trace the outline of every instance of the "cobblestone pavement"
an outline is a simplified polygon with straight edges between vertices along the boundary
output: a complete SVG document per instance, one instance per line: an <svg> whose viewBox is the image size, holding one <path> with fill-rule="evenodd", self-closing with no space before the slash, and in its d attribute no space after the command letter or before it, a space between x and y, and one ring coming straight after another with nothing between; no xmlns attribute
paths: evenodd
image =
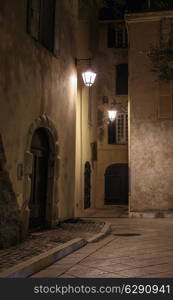
<svg viewBox="0 0 173 300"><path fill-rule="evenodd" d="M39 278L51 277L55 278L59 277L64 278L70 278L74 277L79 278L129 278L145 277L164 278L173 278L173 240L172 236L173 228L173 219L122 219L108 219L112 224L112 231L110 235L95 243L88 244L78 250L34 275L32 277Z"/></svg>
<svg viewBox="0 0 173 300"><path fill-rule="evenodd" d="M58 225L56 229L42 231L29 234L28 238L23 242L17 245L4 250L0 250L0 271L2 271L17 264L25 261L52 248L64 243L74 238L79 237L86 239L91 237L94 233L99 233L105 223L97 221L77 220L69 220Z"/></svg>

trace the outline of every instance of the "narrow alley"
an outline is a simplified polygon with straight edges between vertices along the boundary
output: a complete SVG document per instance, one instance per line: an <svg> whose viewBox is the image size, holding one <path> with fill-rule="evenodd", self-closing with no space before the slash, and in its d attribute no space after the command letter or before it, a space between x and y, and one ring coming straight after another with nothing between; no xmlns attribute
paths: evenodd
<svg viewBox="0 0 173 300"><path fill-rule="evenodd" d="M140 277L145 278L173 278L173 241L172 237L173 219L144 219L112 218L106 220L112 223L112 232L103 239L95 243L90 243L62 259L45 269L33 275L32 278L55 278L59 277L64 278L134 278ZM99 219L104 221L107 219Z"/></svg>

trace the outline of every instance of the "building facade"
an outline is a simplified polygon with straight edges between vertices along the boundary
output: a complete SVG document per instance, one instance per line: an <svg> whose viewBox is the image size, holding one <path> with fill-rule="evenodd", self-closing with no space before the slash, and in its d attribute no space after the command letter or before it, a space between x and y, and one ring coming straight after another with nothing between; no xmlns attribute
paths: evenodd
<svg viewBox="0 0 173 300"><path fill-rule="evenodd" d="M8 0L0 5L0 54L1 58L0 71L0 99L1 103L0 118L0 248L7 247L20 241L31 231L55 226L62 220L76 217L93 216L96 211L107 209L116 212L127 209L130 217L151 217L172 216L173 202L172 173L173 167L172 158L173 154L172 139L173 121L172 106L172 82L158 81L152 70L152 64L148 54L152 45L160 45L160 41L168 36L172 27L173 12L169 10L131 12L123 19L98 19L100 0L50 0L30 0L14 2ZM90 89L83 84L81 73L91 66L97 74L96 83ZM106 112L113 108L117 110L116 119L111 123Z"/></svg>
<svg viewBox="0 0 173 300"><path fill-rule="evenodd" d="M35 227L49 227L57 224L62 219L74 217L75 162L75 139L76 117L77 73L75 64L76 50L76 30L78 18L78 1L45 1L41 0L21 1L7 1L0 4L0 35L1 43L0 50L1 62L0 67L1 71L0 98L1 103L0 120L1 150L1 163L0 247L7 246L16 242L26 236L27 232Z"/></svg>
<svg viewBox="0 0 173 300"><path fill-rule="evenodd" d="M89 210L84 205L84 194L81 201L84 215L92 215L100 209L105 209L105 216L109 216L108 208L114 211L116 217L121 210L128 209L129 217L172 217L172 144L171 140L172 130L172 81L158 80L157 74L153 72L153 67L150 55L152 47L161 47L164 40L168 41L171 35L172 29L173 14L170 3L164 2L162 8L159 3L146 1L145 5L141 7L129 8L130 12L126 14L125 19L103 19L99 21L99 35L98 48L95 52L95 62L98 72L98 79L93 88L95 95L94 103L98 103L94 114L97 114L97 136L94 131L96 152L94 166L90 168L94 176L89 176L92 197ZM113 107L117 109L117 116L115 122L108 122L107 111ZM83 172L83 181L85 177ZM83 190L85 186L81 185Z"/></svg>
<svg viewBox="0 0 173 300"><path fill-rule="evenodd" d="M130 216L138 217L145 216L157 217L162 216L172 216L173 200L172 171L173 167L172 162L173 153L172 140L173 127L172 108L172 81L158 80L157 73L152 72L153 66L149 55L152 47L161 47L163 41L169 40L171 36L173 20L173 11L154 11L152 12L143 12L127 15L126 20L128 28L129 44L128 61L129 59L129 104L130 130L129 153L130 175L130 189L129 200L130 204L129 208ZM139 38L142 33L142 39Z"/></svg>

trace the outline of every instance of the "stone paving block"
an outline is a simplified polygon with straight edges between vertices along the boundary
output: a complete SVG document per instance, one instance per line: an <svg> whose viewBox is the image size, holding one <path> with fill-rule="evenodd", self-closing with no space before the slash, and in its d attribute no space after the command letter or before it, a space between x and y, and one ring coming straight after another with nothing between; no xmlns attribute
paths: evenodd
<svg viewBox="0 0 173 300"><path fill-rule="evenodd" d="M60 278L76 278L76 276L74 276L68 273L65 273L57 277Z"/></svg>
<svg viewBox="0 0 173 300"><path fill-rule="evenodd" d="M127 270L131 269L131 266L129 265L122 264L118 263L112 264L112 263L110 264L102 262L102 263L95 265L97 264L91 263L87 263L85 264L85 261L84 261L79 264L83 266L86 265L86 266L90 267L94 267L98 270L102 270L104 271L116 273L123 270Z"/></svg>
<svg viewBox="0 0 173 300"><path fill-rule="evenodd" d="M165 264L160 264L162 265L153 266L149 266L140 268L136 268L134 267L129 270L120 271L119 274L123 276L132 277L142 277L146 275L164 273L173 271L173 265Z"/></svg>
<svg viewBox="0 0 173 300"><path fill-rule="evenodd" d="M147 259L129 259L129 261L126 260L126 263L131 266L134 267L134 266L137 267L143 267L147 266L160 265L166 263L168 263L173 264L173 256L170 256L166 257L150 257Z"/></svg>
<svg viewBox="0 0 173 300"><path fill-rule="evenodd" d="M118 237L111 234L101 241L98 242L93 245L88 245L72 254L63 261L62 260L62 267L69 263L69 269L58 276L62 278L72 277L93 278L118 278L159 277L157 278L168 277L173 278L173 243L172 236L173 220L163 220L157 219L148 221L143 219L136 220L130 219L108 219L113 223L112 228L116 228L115 232L141 232L141 236L135 237ZM55 269L58 268L61 263L56 265L58 266L53 265L52 270L56 273Z"/></svg>
<svg viewBox="0 0 173 300"><path fill-rule="evenodd" d="M67 272L72 266L71 264L67 264L65 265L59 265L55 267L56 266L45 268L47 269L43 270L32 276L30 277L33 278L43 278L47 277L50 278L54 278L59 276L65 272Z"/></svg>
<svg viewBox="0 0 173 300"><path fill-rule="evenodd" d="M173 278L173 270L172 272L160 273L158 273L146 275L142 276L145 278Z"/></svg>
<svg viewBox="0 0 173 300"><path fill-rule="evenodd" d="M60 260L53 265L55 266L59 265L74 264L80 262L82 258L80 257L71 257L69 254L68 256Z"/></svg>
<svg viewBox="0 0 173 300"><path fill-rule="evenodd" d="M29 234L27 239L23 242L15 246L11 247L7 249L0 250L0 272L1 272L18 264L26 261L29 259L33 258L37 255L41 254L67 242L77 237L90 238L104 228L105 223L104 221L82 220L78 219L76 223L64 222L60 224L57 228L49 230L45 230L38 232L36 232Z"/></svg>
<svg viewBox="0 0 173 300"><path fill-rule="evenodd" d="M98 278L120 278L120 275L119 274L111 273L103 273L105 274L98 275L97 279ZM71 275L71 274L67 272L68 273L64 273L64 274L59 276L59 278L79 278L79 277ZM94 278L92 279L96 278L95 275L91 275L91 276L85 278ZM93 282L94 284L94 279Z"/></svg>
<svg viewBox="0 0 173 300"><path fill-rule="evenodd" d="M108 272L94 268L78 265L77 265L73 267L67 272L70 274L77 277L90 278L103 278L101 277L105 274L108 274Z"/></svg>

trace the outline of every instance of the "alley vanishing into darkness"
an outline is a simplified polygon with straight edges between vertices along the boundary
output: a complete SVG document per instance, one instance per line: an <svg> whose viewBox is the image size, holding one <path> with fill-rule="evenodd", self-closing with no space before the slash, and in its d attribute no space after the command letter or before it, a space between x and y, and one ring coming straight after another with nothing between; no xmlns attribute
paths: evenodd
<svg viewBox="0 0 173 300"><path fill-rule="evenodd" d="M132 277L130 278L141 277L151 278L162 277L173 278L173 238L172 240L173 223L173 219L144 219L113 218L109 219L100 219L102 220L111 222L112 226L112 232L105 238L95 243L91 243L76 251L45 269L32 276L33 277L71 278L75 277L82 278L123 278Z"/></svg>

